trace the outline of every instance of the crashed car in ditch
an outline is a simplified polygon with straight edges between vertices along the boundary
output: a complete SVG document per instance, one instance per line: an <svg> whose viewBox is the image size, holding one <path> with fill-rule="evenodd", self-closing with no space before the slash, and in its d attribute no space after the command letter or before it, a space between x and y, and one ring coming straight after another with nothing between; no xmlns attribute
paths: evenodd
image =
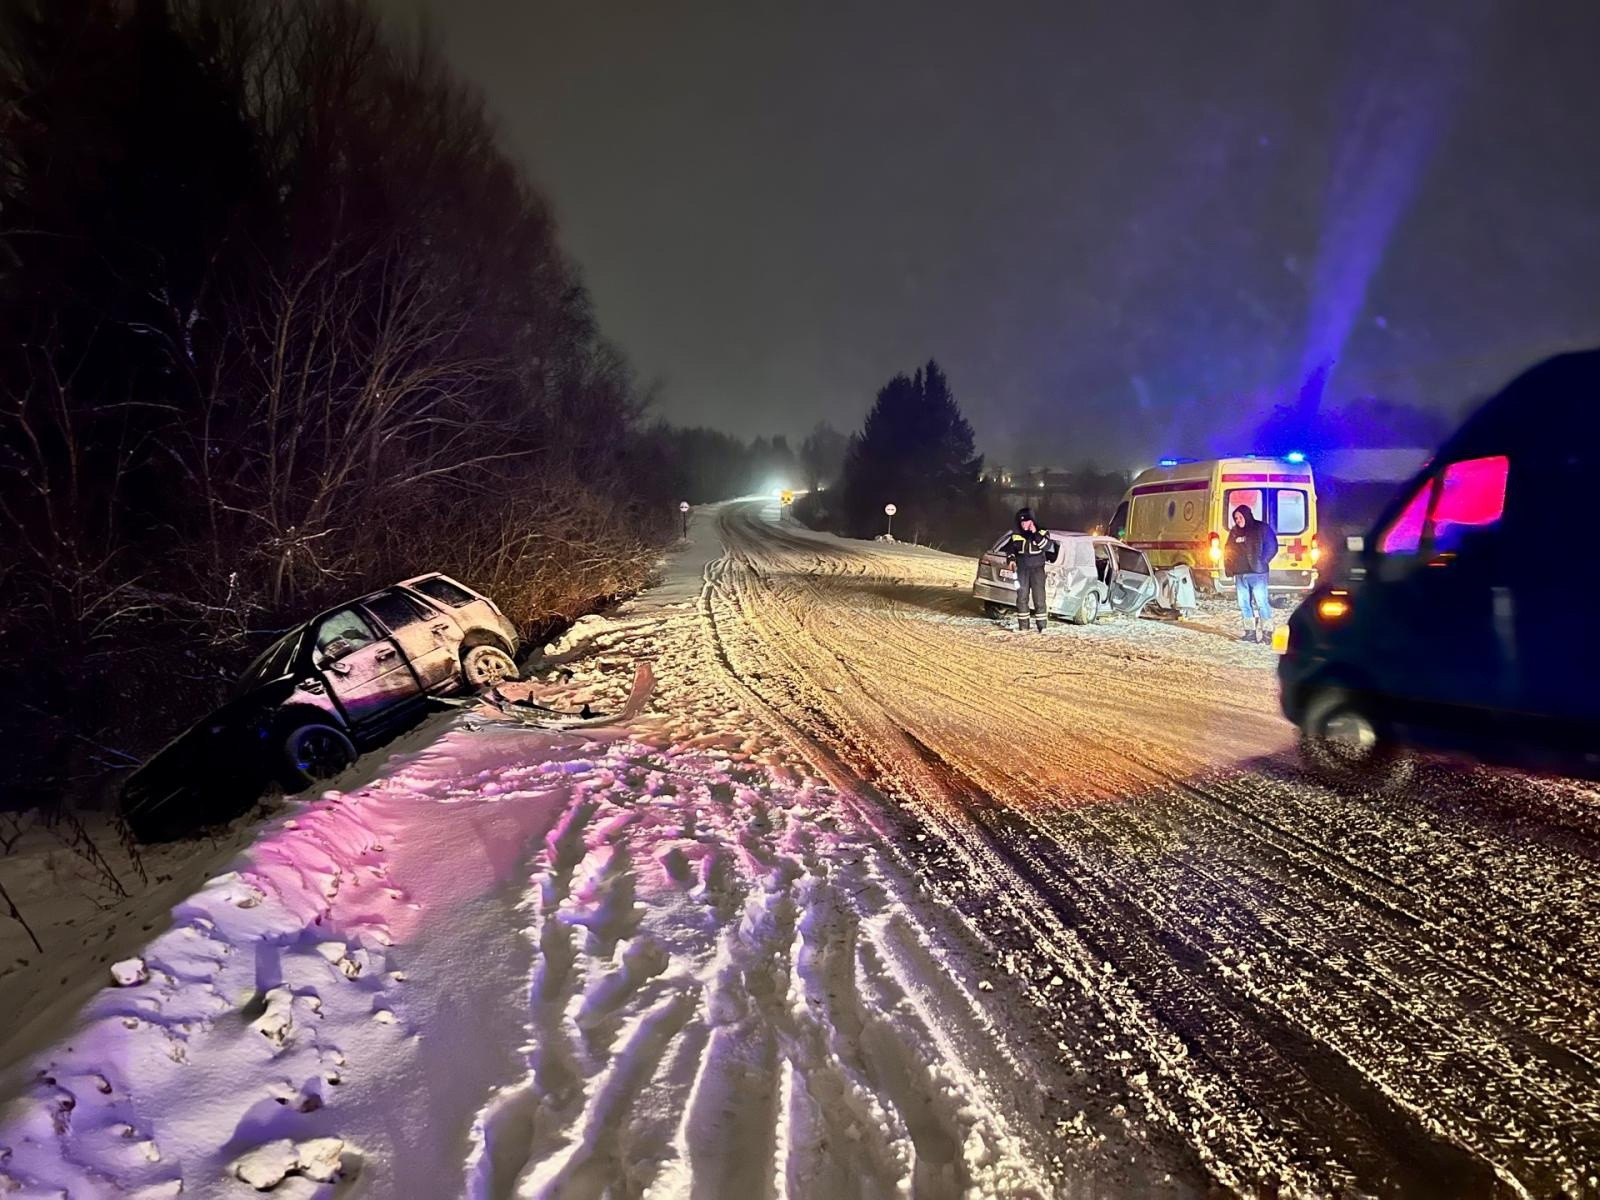
<svg viewBox="0 0 1600 1200"><path fill-rule="evenodd" d="M1058 548L1057 560L1046 567L1047 607L1050 614L1079 625L1090 625L1108 612L1136 617L1157 593L1155 574L1144 553L1115 538L1078 532L1047 531ZM1003 536L980 558L972 592L990 618L1000 618L1015 611L1017 574L1003 553L1009 534Z"/></svg>
<svg viewBox="0 0 1600 1200"><path fill-rule="evenodd" d="M238 678L232 698L161 751L125 781L121 809L135 835L147 841L180 836L202 824L231 817L249 805L271 781L293 792L341 772L359 753L414 721L432 697L491 686L517 676L518 630L489 599L441 573L409 579L324 612L280 637Z"/></svg>

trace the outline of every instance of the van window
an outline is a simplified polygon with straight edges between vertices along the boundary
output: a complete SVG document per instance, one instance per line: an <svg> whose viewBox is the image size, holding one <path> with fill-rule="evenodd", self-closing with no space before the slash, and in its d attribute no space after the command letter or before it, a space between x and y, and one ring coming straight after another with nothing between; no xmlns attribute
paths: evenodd
<svg viewBox="0 0 1600 1200"><path fill-rule="evenodd" d="M1494 525L1501 519L1504 510L1509 461L1504 455L1455 462L1445 468L1432 513L1432 542L1434 551L1456 550L1465 531Z"/></svg>
<svg viewBox="0 0 1600 1200"><path fill-rule="evenodd" d="M1304 532L1308 526L1307 513L1308 502L1306 492L1281 489L1275 492L1276 500L1277 518L1273 525L1277 532L1287 535L1296 535Z"/></svg>
<svg viewBox="0 0 1600 1200"><path fill-rule="evenodd" d="M1426 542L1432 552L1455 552L1467 530L1491 526L1499 522L1504 512L1509 460L1503 455L1450 463L1441 473L1425 481L1378 539L1381 554L1416 554Z"/></svg>
<svg viewBox="0 0 1600 1200"><path fill-rule="evenodd" d="M1383 554L1415 554L1420 547L1424 523L1433 490L1433 480L1429 479L1423 483L1386 530L1379 536L1378 549Z"/></svg>
<svg viewBox="0 0 1600 1200"><path fill-rule="evenodd" d="M1129 504L1126 500L1117 507L1110 523L1110 535L1119 538L1126 538L1129 513Z"/></svg>
<svg viewBox="0 0 1600 1200"><path fill-rule="evenodd" d="M1308 494L1303 490L1282 488L1232 489L1226 493L1224 517L1226 523L1231 525L1233 511L1241 505L1246 506L1256 519L1267 521L1279 535L1294 536L1304 533L1308 527Z"/></svg>

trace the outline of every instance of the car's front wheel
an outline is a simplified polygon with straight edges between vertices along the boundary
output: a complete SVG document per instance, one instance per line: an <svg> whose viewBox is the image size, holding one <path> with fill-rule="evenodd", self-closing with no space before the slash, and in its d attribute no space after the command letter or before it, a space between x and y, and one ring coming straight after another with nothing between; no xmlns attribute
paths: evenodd
<svg viewBox="0 0 1600 1200"><path fill-rule="evenodd" d="M289 731L283 741L284 774L286 786L304 788L338 775L355 761L357 752L349 737L342 731L330 725L317 722L298 726Z"/></svg>
<svg viewBox="0 0 1600 1200"><path fill-rule="evenodd" d="M511 656L498 647L486 644L473 647L466 651L462 658L462 672L464 681L469 688L476 689L487 688L517 677L518 669Z"/></svg>
<svg viewBox="0 0 1600 1200"><path fill-rule="evenodd" d="M1337 786L1383 789L1401 781L1410 768L1408 758L1363 697L1344 688L1328 687L1317 693L1308 704L1300 729L1300 748L1303 759L1326 781Z"/></svg>

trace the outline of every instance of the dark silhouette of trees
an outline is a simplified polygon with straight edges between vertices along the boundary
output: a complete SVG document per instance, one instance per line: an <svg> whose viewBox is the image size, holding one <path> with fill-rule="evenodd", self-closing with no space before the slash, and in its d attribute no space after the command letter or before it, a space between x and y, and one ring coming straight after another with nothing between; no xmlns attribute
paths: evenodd
<svg viewBox="0 0 1600 1200"><path fill-rule="evenodd" d="M624 359L600 336L589 299L559 245L547 205L499 148L480 102L426 45L395 43L360 0L17 0L0 11L0 577L0 733L36 746L20 777L0 778L8 799L62 795L103 774L106 763L157 745L275 630L329 601L424 568L444 568L485 589L532 631L640 582L674 523L666 479L639 469L642 403Z"/></svg>
<svg viewBox="0 0 1600 1200"><path fill-rule="evenodd" d="M982 459L975 451L974 436L936 362L931 360L912 376L896 375L879 392L861 430L850 442L842 474L842 496L837 516L851 536L873 536L884 529L884 504L896 504L895 534L902 539L945 544L964 542L984 520L985 492L981 481Z"/></svg>
<svg viewBox="0 0 1600 1200"><path fill-rule="evenodd" d="M804 485L812 491L838 483L842 475L845 459L849 449L849 438L824 421L818 423L802 443L798 454Z"/></svg>

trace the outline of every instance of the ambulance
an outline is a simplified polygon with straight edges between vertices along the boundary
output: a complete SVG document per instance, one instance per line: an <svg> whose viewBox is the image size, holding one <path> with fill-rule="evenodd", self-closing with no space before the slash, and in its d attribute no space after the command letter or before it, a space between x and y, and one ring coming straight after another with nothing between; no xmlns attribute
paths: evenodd
<svg viewBox="0 0 1600 1200"><path fill-rule="evenodd" d="M1317 502L1313 470L1301 454L1279 458L1253 455L1209 460L1166 459L1136 476L1112 519L1110 533L1143 552L1157 569L1183 564L1190 566L1198 587L1229 588L1234 581L1224 573L1223 554L1233 510L1242 504L1276 531L1280 549L1270 566L1269 589L1286 599L1310 592L1316 585L1321 548L1317 541Z"/></svg>

